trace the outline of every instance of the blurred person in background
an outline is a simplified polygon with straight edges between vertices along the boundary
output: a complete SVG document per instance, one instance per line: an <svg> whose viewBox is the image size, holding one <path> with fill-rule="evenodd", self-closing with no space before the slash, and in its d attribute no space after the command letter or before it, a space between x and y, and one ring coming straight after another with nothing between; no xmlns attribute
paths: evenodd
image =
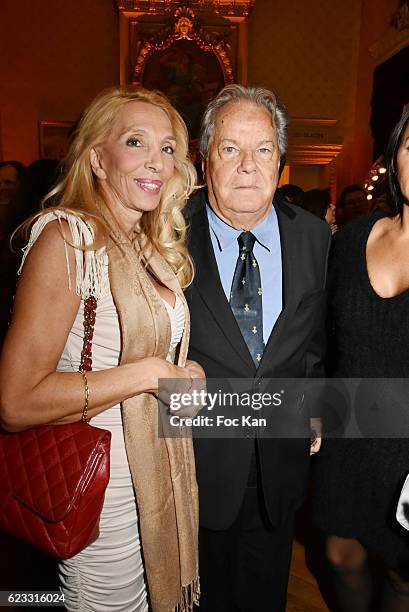
<svg viewBox="0 0 409 612"><path fill-rule="evenodd" d="M344 188L340 196L336 209L336 220L338 226L344 225L349 222L370 212L372 207L371 201L367 199L365 191L360 184L353 184Z"/></svg>
<svg viewBox="0 0 409 612"><path fill-rule="evenodd" d="M318 217L330 225L333 235L337 229L336 220L335 207L331 201L330 189L313 189L306 192L305 193L300 204L301 207Z"/></svg>
<svg viewBox="0 0 409 612"><path fill-rule="evenodd" d="M9 218L11 213L10 206L14 197L21 185L26 172L26 168L21 162L13 160L0 162L0 237L3 237L7 232L9 224Z"/></svg>
<svg viewBox="0 0 409 612"><path fill-rule="evenodd" d="M1 290L0 313L0 349L6 332L10 317L10 312L14 295L19 258L11 251L9 243L10 236L21 220L20 212L15 201L23 183L26 173L26 168L21 162L13 160L0 162L0 286Z"/></svg>
<svg viewBox="0 0 409 612"><path fill-rule="evenodd" d="M61 164L60 160L51 158L39 159L31 163L28 167L20 187L13 199L13 203L21 222L28 218L32 214L38 212L41 208L43 198L51 190L61 177Z"/></svg>
<svg viewBox="0 0 409 612"><path fill-rule="evenodd" d="M0 211L4 211L3 224L3 231L0 241L0 284L2 298L0 304L0 348L3 341L10 319L17 278L17 272L21 258L20 248L24 245L16 240L12 250L10 244L10 238L12 233L17 227L21 223L32 214L40 210L42 200L55 184L60 176L60 161L55 159L42 159L32 162L27 169L18 162L5 162L6 166L0 167L0 187L4 187L0 192L4 202L4 206L0 206ZM16 166L6 164L18 164Z"/></svg>
<svg viewBox="0 0 409 612"><path fill-rule="evenodd" d="M289 203L299 205L304 195L304 190L300 187L296 185L292 184L286 184L277 189L277 192L281 193Z"/></svg>

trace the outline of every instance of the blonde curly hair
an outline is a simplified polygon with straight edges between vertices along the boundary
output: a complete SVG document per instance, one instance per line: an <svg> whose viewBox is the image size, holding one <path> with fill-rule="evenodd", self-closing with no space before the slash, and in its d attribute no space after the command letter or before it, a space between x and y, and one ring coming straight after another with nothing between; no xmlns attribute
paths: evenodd
<svg viewBox="0 0 409 612"><path fill-rule="evenodd" d="M94 233L94 243L91 248L96 249L105 245L110 229L106 224L101 214L99 205L103 195L91 166L90 155L93 148L104 143L110 134L114 120L120 110L129 103L139 101L151 104L162 109L170 120L176 141L174 156L174 173L162 194L159 206L151 211L144 212L140 221L140 228L150 243L170 265L175 272L183 289L191 283L193 276L193 265L186 246L186 225L182 211L187 199L194 189L196 180L196 172L189 158L187 129L181 117L164 95L159 92L142 89L130 90L119 88L112 88L103 92L96 97L82 116L64 164L65 168L64 177L43 199L43 208L47 207L47 211L39 212L34 218L49 211L51 205L73 213L92 222Z"/></svg>

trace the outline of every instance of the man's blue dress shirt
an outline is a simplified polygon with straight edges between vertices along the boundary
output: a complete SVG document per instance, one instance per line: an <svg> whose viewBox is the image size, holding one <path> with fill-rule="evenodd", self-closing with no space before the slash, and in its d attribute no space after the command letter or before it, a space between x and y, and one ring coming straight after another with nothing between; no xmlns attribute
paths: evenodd
<svg viewBox="0 0 409 612"><path fill-rule="evenodd" d="M264 344L266 344L277 319L282 309L282 269L280 236L277 215L273 205L268 215L260 224L250 230L256 239L253 250L254 255L258 263L261 278L262 290L263 322L263 334ZM226 298L229 302L234 273L239 253L238 236L243 232L232 227L219 218L208 204L207 213L213 247L221 281Z"/></svg>

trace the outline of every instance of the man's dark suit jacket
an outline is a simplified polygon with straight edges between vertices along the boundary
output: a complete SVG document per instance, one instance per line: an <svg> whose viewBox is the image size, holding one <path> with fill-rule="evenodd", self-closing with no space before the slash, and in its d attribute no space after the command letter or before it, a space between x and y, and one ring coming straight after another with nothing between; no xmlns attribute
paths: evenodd
<svg viewBox="0 0 409 612"><path fill-rule="evenodd" d="M302 378L323 375L322 365L325 343L325 288L327 259L331 238L328 226L316 217L298 207L288 204L277 197L274 203L278 218L282 253L283 309L268 340L262 360L256 369L225 295L220 279L211 241L205 205L207 194L203 189L191 199L185 211L189 229L189 250L195 264L195 279L186 291L191 317L191 328L189 358L202 364L207 378L254 378L254 389L264 378ZM231 526L237 516L244 497L254 443L252 439L207 439L194 439L200 506L200 525L218 531ZM300 504L304 495L309 463L309 439L257 439L258 454L265 506L272 526L279 526Z"/></svg>

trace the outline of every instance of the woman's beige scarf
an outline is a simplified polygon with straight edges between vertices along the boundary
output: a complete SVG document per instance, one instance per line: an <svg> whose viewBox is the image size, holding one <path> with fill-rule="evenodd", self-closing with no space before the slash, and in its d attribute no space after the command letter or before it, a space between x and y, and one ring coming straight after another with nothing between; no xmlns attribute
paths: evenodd
<svg viewBox="0 0 409 612"><path fill-rule="evenodd" d="M160 438L158 434L158 402L152 394L144 393L122 402L125 442L138 508L143 555L152 612L189 612L199 598L198 559L197 541L198 533L198 500L192 441L189 437L171 438ZM121 364L131 363L148 356L167 357L171 337L170 321L161 299L152 284L140 259L140 246L138 242L132 243L117 231L113 233L107 246L111 291L119 315L122 343ZM149 258L149 269L158 281L179 295L185 305L185 326L178 358L178 365L185 365L189 336L189 314L182 290L172 268L154 251ZM111 215L104 211L111 227L117 227Z"/></svg>

